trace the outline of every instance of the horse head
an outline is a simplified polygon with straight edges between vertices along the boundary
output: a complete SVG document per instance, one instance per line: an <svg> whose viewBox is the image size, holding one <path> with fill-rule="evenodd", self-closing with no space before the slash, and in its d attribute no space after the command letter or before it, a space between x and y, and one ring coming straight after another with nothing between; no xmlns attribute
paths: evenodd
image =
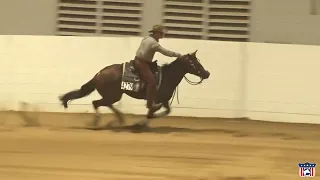
<svg viewBox="0 0 320 180"><path fill-rule="evenodd" d="M201 78L202 79L208 79L210 75L210 73L206 70L205 69L202 65L199 60L196 56L196 54L198 50L194 51L196 52L190 53L185 55L178 59L181 61L182 61L185 66L187 73L189 73L197 76Z"/></svg>

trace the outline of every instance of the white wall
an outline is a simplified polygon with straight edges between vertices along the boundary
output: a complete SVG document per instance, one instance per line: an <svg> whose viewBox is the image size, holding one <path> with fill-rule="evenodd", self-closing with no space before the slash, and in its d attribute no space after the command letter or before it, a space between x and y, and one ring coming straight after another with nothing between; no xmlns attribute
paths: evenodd
<svg viewBox="0 0 320 180"><path fill-rule="evenodd" d="M211 77L198 86L192 86L183 81L179 87L180 106L174 99L172 115L208 117L247 117L261 120L294 121L299 121L316 123L320 121L319 112L320 99L318 95L320 88L317 82L320 72L317 71L320 64L318 57L320 53L320 47L312 46L285 45L219 42L194 40L182 40L169 39L161 41L164 47L184 53L189 53L199 48L198 55L203 65L211 72ZM69 109L65 111L58 102L59 95L73 89L78 88L102 68L113 63L119 63L131 60L140 41L140 38L82 37L11 36L0 36L0 69L0 104L2 109L18 110L19 102L24 101L29 103L37 110L59 112L92 112L91 101L100 97L96 92L88 97L72 102ZM125 112L141 114L146 112L145 103L125 96L118 107ZM157 53L156 58L161 64L172 60ZM188 78L196 81L198 78L188 74Z"/></svg>
<svg viewBox="0 0 320 180"><path fill-rule="evenodd" d="M248 70L247 81L247 116L256 119L282 121L287 121L320 122L320 99L319 95L320 89L318 82L320 62L319 60L320 50L319 46L288 45L274 44L266 44L250 43L247 45L248 51L248 59L247 66Z"/></svg>

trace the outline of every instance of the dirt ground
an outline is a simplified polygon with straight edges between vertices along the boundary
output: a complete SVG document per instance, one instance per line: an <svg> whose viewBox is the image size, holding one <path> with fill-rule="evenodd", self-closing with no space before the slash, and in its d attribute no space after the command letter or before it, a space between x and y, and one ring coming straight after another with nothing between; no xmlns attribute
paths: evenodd
<svg viewBox="0 0 320 180"><path fill-rule="evenodd" d="M142 180L289 180L300 179L298 172L298 163L310 162L315 163L320 162L320 129L320 125L274 123L268 122L253 121L241 119L207 119L174 117L159 119L152 122L149 129L138 133L129 128L109 130L102 128L93 130L85 126L93 118L91 114L24 113L23 113L3 112L0 116L0 180L127 180L131 179ZM131 116L126 116L127 124L132 124L142 117ZM100 126L102 127L113 117L106 114ZM318 179L317 174L314 179Z"/></svg>

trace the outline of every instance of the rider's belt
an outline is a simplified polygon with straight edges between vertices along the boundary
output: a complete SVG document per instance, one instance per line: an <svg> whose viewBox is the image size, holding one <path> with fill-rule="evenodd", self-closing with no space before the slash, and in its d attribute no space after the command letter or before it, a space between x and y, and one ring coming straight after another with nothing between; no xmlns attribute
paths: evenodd
<svg viewBox="0 0 320 180"><path fill-rule="evenodd" d="M150 62L144 59L140 58L136 56L135 57L134 59L137 60L142 61L146 63L150 63Z"/></svg>

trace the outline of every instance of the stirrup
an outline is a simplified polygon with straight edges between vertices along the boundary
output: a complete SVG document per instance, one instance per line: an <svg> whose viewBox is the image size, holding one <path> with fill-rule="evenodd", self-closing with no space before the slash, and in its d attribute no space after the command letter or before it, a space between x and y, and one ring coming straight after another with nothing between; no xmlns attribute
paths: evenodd
<svg viewBox="0 0 320 180"><path fill-rule="evenodd" d="M149 108L147 109L158 110L163 106L162 103L158 103L158 104L153 103L151 107L147 107Z"/></svg>
<svg viewBox="0 0 320 180"><path fill-rule="evenodd" d="M152 106L155 107L162 106L162 103L156 103L158 104L154 103L153 104Z"/></svg>

